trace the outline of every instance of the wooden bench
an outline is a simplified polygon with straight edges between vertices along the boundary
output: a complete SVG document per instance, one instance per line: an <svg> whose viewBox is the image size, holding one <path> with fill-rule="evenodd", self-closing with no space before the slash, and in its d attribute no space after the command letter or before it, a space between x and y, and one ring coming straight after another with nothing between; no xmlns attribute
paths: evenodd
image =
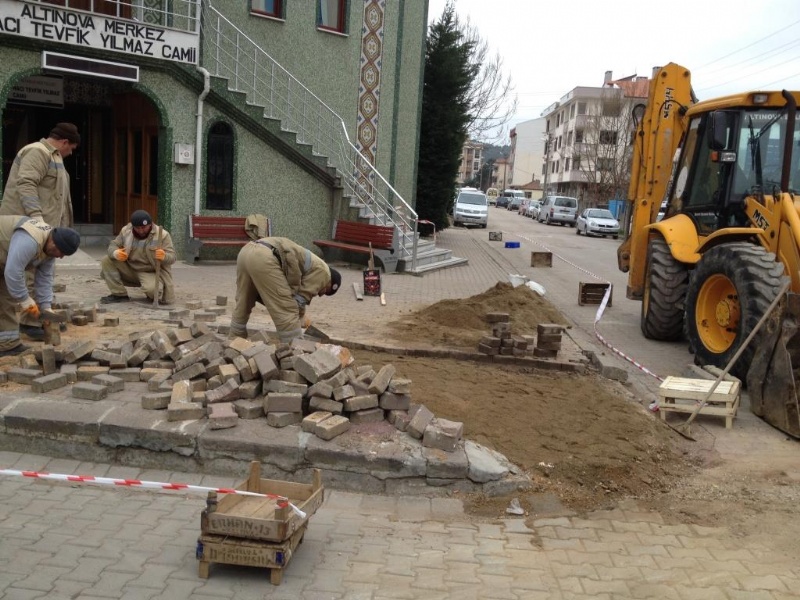
<svg viewBox="0 0 800 600"><path fill-rule="evenodd" d="M328 261L330 250L348 253L355 253L369 255L371 243L374 256L382 265L385 273L392 273L396 271L399 258L396 229L392 226L375 225L364 223L341 220L336 220L333 240L315 240L314 244L318 246Z"/></svg>
<svg viewBox="0 0 800 600"><path fill-rule="evenodd" d="M216 247L242 247L251 241L245 229L246 217L236 216L207 216L192 214L188 222L188 230L185 261L191 264L199 257L200 250L203 246ZM271 232L271 225L268 220L268 236Z"/></svg>

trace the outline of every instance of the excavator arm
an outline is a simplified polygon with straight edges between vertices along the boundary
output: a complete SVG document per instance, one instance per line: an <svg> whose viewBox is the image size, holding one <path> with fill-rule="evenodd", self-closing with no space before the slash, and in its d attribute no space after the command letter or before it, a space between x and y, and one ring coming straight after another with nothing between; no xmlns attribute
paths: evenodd
<svg viewBox="0 0 800 600"><path fill-rule="evenodd" d="M647 106L635 108L638 124L635 135L626 215L628 219L627 237L617 250L619 270L629 273L628 279L627 298L641 299L644 292L649 232L648 226L655 222L662 202L666 197L672 174L675 155L687 126L685 115L688 108L696 102L692 89L689 70L673 62L663 67L655 69L650 83Z"/></svg>

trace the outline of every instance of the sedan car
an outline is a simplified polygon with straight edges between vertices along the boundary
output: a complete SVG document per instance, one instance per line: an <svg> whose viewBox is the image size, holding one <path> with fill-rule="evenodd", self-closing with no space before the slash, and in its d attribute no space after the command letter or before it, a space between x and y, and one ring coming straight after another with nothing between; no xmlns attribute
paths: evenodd
<svg viewBox="0 0 800 600"><path fill-rule="evenodd" d="M508 208L508 205L511 199L510 197L506 196L499 196L496 200L495 206L498 208Z"/></svg>
<svg viewBox="0 0 800 600"><path fill-rule="evenodd" d="M531 200L531 201L527 208L526 216L532 218L537 219L538 215L541 205L541 201L537 200Z"/></svg>
<svg viewBox="0 0 800 600"><path fill-rule="evenodd" d="M576 234L597 235L604 237L608 235L612 235L614 239L618 239L620 228L620 224L610 211L606 209L592 208L588 208L583 211L577 219L576 224Z"/></svg>
<svg viewBox="0 0 800 600"><path fill-rule="evenodd" d="M507 207L507 210L514 211L518 212L521 205L523 199L519 197L512 197Z"/></svg>

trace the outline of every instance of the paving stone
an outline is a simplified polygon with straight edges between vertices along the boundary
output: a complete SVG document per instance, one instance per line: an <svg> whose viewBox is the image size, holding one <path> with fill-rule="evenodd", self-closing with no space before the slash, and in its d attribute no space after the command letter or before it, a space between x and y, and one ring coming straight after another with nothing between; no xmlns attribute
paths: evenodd
<svg viewBox="0 0 800 600"><path fill-rule="evenodd" d="M267 414L267 424L273 427L280 428L299 423L303 420L303 416L301 412L271 412Z"/></svg>
<svg viewBox="0 0 800 600"><path fill-rule="evenodd" d="M107 374L100 374L102 375L97 375L92 378L91 383L108 387L109 394L110 393L120 392L124 390L125 382L122 378Z"/></svg>
<svg viewBox="0 0 800 600"><path fill-rule="evenodd" d="M383 421L385 413L381 408L376 407L349 413L349 420L354 424L371 423Z"/></svg>
<svg viewBox="0 0 800 600"><path fill-rule="evenodd" d="M425 430L434 417L433 413L423 405L419 405L409 423L406 431L413 437L417 439L422 439Z"/></svg>
<svg viewBox="0 0 800 600"><path fill-rule="evenodd" d="M264 415L263 399L238 399L233 402L233 408L241 419L254 419L263 417Z"/></svg>
<svg viewBox="0 0 800 600"><path fill-rule="evenodd" d="M301 427L304 432L314 433L318 424L324 420L332 416L332 413L325 411L316 411L303 418L301 423Z"/></svg>
<svg viewBox="0 0 800 600"><path fill-rule="evenodd" d="M72 396L78 398L90 400L101 400L106 398L108 394L108 389L106 386L85 382L80 382L72 385Z"/></svg>
<svg viewBox="0 0 800 600"><path fill-rule="evenodd" d="M318 423L314 432L316 436L324 440L330 440L349 430L351 426L349 419L339 415L334 415Z"/></svg>
<svg viewBox="0 0 800 600"><path fill-rule="evenodd" d="M141 398L141 408L148 410L158 410L167 409L171 398L171 391L165 391L161 392L155 392L143 394Z"/></svg>
<svg viewBox="0 0 800 600"><path fill-rule="evenodd" d="M66 375L59 373L54 373L35 378L31 382L31 391L38 393L44 393L67 386L68 384Z"/></svg>
<svg viewBox="0 0 800 600"><path fill-rule="evenodd" d="M425 429L423 434L422 443L424 447L435 448L448 452L452 452L456 450L463 434L463 423L439 418L434 418Z"/></svg>
<svg viewBox="0 0 800 600"><path fill-rule="evenodd" d="M373 378L370 383L368 390L370 394L375 394L379 395L385 392L390 382L396 371L395 365L388 364L383 366Z"/></svg>
<svg viewBox="0 0 800 600"><path fill-rule="evenodd" d="M212 430L223 429L234 427L238 424L239 417L230 402L214 404L209 406L209 412L208 417L209 421L209 425Z"/></svg>
<svg viewBox="0 0 800 600"><path fill-rule="evenodd" d="M321 348L311 353L295 357L295 364L294 369L313 385L317 381L326 379L332 376L341 369L341 363L338 357L328 350Z"/></svg>
<svg viewBox="0 0 800 600"><path fill-rule="evenodd" d="M264 413L277 412L297 412L302 413L302 404L303 398L302 394L296 393L289 393L271 392L266 395L264 402Z"/></svg>

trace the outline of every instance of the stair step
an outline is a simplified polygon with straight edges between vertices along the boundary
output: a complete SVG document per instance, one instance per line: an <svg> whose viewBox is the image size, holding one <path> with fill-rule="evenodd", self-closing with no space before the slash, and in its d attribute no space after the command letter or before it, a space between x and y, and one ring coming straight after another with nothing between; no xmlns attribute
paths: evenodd
<svg viewBox="0 0 800 600"><path fill-rule="evenodd" d="M403 264L402 272L417 275L421 275L442 269L463 265L469 263L467 258L452 257L446 260L423 265L417 265L416 269L412 270L410 268L410 262L407 270Z"/></svg>

